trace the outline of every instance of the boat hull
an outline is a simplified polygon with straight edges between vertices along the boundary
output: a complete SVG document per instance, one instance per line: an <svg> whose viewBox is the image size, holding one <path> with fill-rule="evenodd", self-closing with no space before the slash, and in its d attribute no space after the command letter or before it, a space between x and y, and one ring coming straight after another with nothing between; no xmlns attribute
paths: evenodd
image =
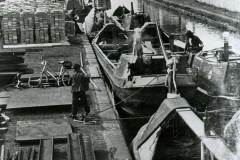
<svg viewBox="0 0 240 160"><path fill-rule="evenodd" d="M121 84L123 84L125 80L120 78L116 76L114 70L110 64L108 64L108 63L104 56L99 52L99 48L94 45L93 43L93 47L101 67L108 80L115 95L116 96L120 99L120 102L124 102L119 105L132 116L141 115L150 115L154 113L161 103L167 96L167 88L164 83L163 83L159 85L136 87L122 87ZM186 83L186 86L182 85L181 84L178 88L181 95L181 96L185 97L189 100L193 100L192 99L195 94L196 90L196 86L194 85L190 85ZM161 76L165 78L165 74Z"/></svg>
<svg viewBox="0 0 240 160"><path fill-rule="evenodd" d="M166 97L167 99L167 87L163 86L159 86L142 88L121 88L117 86L112 82L111 81L111 86L116 96L123 102L122 107L122 109L132 116L138 115L139 116L147 116L153 114L157 109L161 103ZM196 93L196 88L192 86L180 86L179 89L180 95L184 97L189 101L193 101L195 93Z"/></svg>

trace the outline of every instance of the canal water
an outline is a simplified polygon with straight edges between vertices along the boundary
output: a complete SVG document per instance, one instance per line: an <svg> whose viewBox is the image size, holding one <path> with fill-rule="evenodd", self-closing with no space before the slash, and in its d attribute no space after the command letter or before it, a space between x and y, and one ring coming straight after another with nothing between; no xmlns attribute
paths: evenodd
<svg viewBox="0 0 240 160"><path fill-rule="evenodd" d="M169 34L174 33L180 34L184 34L188 30L192 31L203 41L204 45L204 50L209 50L220 47L223 47L224 42L223 35L224 32L229 32L228 40L231 47L233 51L240 54L240 34L236 32L231 32L227 30L222 30L214 26L209 25L202 21L188 16L182 15L171 10L164 8L157 3L146 0L135 0L131 1L127 0L111 0L112 10L116 9L119 5L123 5L130 9L131 7L131 2L133 2L134 10L137 11L142 10L144 4L144 11L150 14L151 19L158 22L163 30ZM128 120L124 119L126 120L122 120L123 130L126 136L127 143L130 143L136 134L139 129L143 124L148 121L143 119L138 119ZM121 117L126 118L130 115L125 114L123 110L119 109L119 113Z"/></svg>
<svg viewBox="0 0 240 160"><path fill-rule="evenodd" d="M140 10L142 10L144 3L144 10L148 13L149 13L151 18L153 21L157 20L164 31L170 34L171 33L177 33L182 34L186 32L186 30L192 30L196 35L200 37L204 44L204 50L208 50L223 46L223 32L229 32L229 43L232 48L235 52L240 54L240 34L238 33L232 32L225 30L220 30L220 29L200 21L191 17L185 16L174 12L160 6L159 3L153 2L149 0L131 0L133 1L125 0L111 0L112 8L113 11L117 6L122 5L123 5L130 9L131 3L132 2L133 2L135 11Z"/></svg>

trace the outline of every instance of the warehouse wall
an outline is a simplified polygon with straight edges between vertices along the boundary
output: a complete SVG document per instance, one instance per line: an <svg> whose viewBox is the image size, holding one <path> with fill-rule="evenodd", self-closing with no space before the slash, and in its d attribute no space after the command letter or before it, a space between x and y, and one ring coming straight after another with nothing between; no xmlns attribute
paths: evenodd
<svg viewBox="0 0 240 160"><path fill-rule="evenodd" d="M240 0L198 0L196 1L201 2L216 6L217 7L224 8L228 9L227 10L240 12Z"/></svg>

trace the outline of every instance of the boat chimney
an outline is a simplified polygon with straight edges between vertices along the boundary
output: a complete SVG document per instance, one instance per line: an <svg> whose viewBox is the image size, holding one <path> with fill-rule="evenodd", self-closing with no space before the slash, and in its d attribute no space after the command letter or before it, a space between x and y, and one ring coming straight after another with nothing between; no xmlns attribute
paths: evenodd
<svg viewBox="0 0 240 160"><path fill-rule="evenodd" d="M132 3L131 1L131 15L135 15L134 14L133 1Z"/></svg>
<svg viewBox="0 0 240 160"><path fill-rule="evenodd" d="M223 61L228 62L229 60L229 46L228 42L229 32L225 32L223 33L224 45L224 52L222 57Z"/></svg>

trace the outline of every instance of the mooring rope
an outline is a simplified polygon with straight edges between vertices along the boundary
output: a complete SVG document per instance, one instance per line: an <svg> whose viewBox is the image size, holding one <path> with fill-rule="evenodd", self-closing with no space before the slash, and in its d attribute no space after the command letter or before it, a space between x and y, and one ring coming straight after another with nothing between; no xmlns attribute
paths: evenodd
<svg viewBox="0 0 240 160"><path fill-rule="evenodd" d="M114 105L112 105L107 108L97 112L91 115L88 115L88 117L91 117L101 113L108 110L113 108L114 107L115 107L120 104L124 102L133 96L140 92L145 88L148 86L149 86L150 83L155 79L159 77L160 76L156 77L155 77L145 85L141 88L130 95L128 96L124 99Z"/></svg>

